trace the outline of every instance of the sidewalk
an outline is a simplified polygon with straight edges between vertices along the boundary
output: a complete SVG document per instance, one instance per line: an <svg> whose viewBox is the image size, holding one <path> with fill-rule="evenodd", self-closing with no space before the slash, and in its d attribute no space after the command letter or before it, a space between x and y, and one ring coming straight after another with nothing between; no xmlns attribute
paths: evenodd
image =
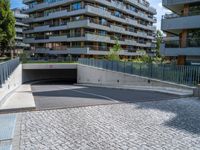
<svg viewBox="0 0 200 150"><path fill-rule="evenodd" d="M9 97L8 98L4 104L0 107L0 111L6 110L10 110L27 109L35 109L35 105L34 98L32 94L31 87L29 84L26 84L22 85Z"/></svg>

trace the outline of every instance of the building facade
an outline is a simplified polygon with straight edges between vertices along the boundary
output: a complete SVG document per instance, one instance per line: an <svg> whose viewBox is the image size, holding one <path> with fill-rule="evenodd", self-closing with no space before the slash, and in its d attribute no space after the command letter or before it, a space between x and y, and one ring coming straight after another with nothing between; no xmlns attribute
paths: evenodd
<svg viewBox="0 0 200 150"><path fill-rule="evenodd" d="M29 48L29 44L25 44L23 41L24 37L25 37L23 33L23 29L24 30L28 28L28 25L23 23L23 19L27 18L29 16L25 14L23 14L21 9L16 8L11 11L13 11L16 22L15 25L16 34L15 41L15 53L22 53L24 49L25 50Z"/></svg>
<svg viewBox="0 0 200 150"><path fill-rule="evenodd" d="M176 59L178 64L180 65L189 64L200 64L200 0L163 0L163 6L172 11L174 13L172 14L167 14L163 16L161 28L166 34L167 36L168 37L164 38L164 42L161 47L161 54L172 59Z"/></svg>
<svg viewBox="0 0 200 150"><path fill-rule="evenodd" d="M24 12L31 16L25 21L30 25L29 29L25 31L26 35L25 42L31 44L31 48L34 53L38 55L68 55L68 54L80 57L91 56L107 55L110 49L115 43L116 38L117 38L123 50L119 54L123 56L136 56L141 54L136 51L140 50L144 50L148 53L151 53L152 46L152 42L154 39L154 34L156 29L153 25L156 21L155 17L156 11L146 0L128 0L124 1L120 0L23 0L24 4L28 5L28 9Z"/></svg>

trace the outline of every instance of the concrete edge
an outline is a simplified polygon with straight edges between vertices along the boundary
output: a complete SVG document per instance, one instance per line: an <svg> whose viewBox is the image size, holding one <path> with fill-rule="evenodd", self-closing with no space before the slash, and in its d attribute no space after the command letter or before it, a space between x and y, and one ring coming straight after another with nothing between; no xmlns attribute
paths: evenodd
<svg viewBox="0 0 200 150"><path fill-rule="evenodd" d="M4 102L1 106L0 104L0 114L11 113L23 112L28 111L32 111L36 109L36 105L35 102L34 102L34 106L26 107L20 107L6 108L2 108L2 107L4 103L5 105L5 102L15 94L15 92L19 92L17 91L19 90L21 86L25 85L26 84L22 84L20 85L13 90L11 94L11 91L8 96L7 94L7 97L6 97ZM30 91L33 98L33 101L34 99L34 95L33 97L32 88L31 91ZM31 84L30 85L31 87Z"/></svg>
<svg viewBox="0 0 200 150"><path fill-rule="evenodd" d="M31 70L35 69L38 70L42 70L44 69L49 70L54 69L52 70L59 69L77 69L78 63L24 63L26 64L22 64L22 69L27 70L31 69Z"/></svg>
<svg viewBox="0 0 200 150"><path fill-rule="evenodd" d="M194 88L194 96L196 96L200 98L200 83L195 90Z"/></svg>
<svg viewBox="0 0 200 150"><path fill-rule="evenodd" d="M9 96L10 98L14 93L21 85L19 85L16 87L8 93L5 95L3 97L0 101L0 107L2 107L4 103L8 100Z"/></svg>
<svg viewBox="0 0 200 150"><path fill-rule="evenodd" d="M148 89L143 89L136 87L127 87L112 85L104 85L100 84L102 85L94 84L74 84L77 85L85 86L96 87L110 88L115 89L121 89L125 90L123 89L132 90L147 91L153 91L163 93L177 95L181 98L191 97L193 96L192 92L191 94L186 93L178 92L171 91L164 89L163 90L154 88Z"/></svg>
<svg viewBox="0 0 200 150"><path fill-rule="evenodd" d="M16 114L16 122L14 132L14 136L12 140L12 149L17 150L21 149L20 148L20 136L21 122L21 116L22 118L21 114Z"/></svg>
<svg viewBox="0 0 200 150"><path fill-rule="evenodd" d="M24 108L18 108L6 109L2 109L0 110L0 114L14 113L24 112L31 111L35 111L36 109L36 107L28 107Z"/></svg>
<svg viewBox="0 0 200 150"><path fill-rule="evenodd" d="M160 82L165 83L171 85L173 85L181 88L178 89L188 89L192 90L196 89L196 87L184 85L182 84L178 84L171 82L161 80L152 78L150 78L142 76L131 74L120 72L115 71L111 70L109 70L105 69L92 66L85 65L81 64L78 64L78 66L85 66L93 68L100 70L106 71L110 71L114 73L118 73L123 75L127 75L140 78L143 79L149 80L152 81Z"/></svg>
<svg viewBox="0 0 200 150"><path fill-rule="evenodd" d="M21 80L20 83L16 84L18 86L15 87L6 94L1 98L0 99L0 107L4 104L9 97L12 96L12 95L22 84ZM21 67L20 71L21 70L22 71L22 64L20 63L14 70L10 76L9 77L7 81L5 82L9 82L10 77L15 73L16 73L16 72L19 66L20 67ZM0 89L3 89L3 85L2 87Z"/></svg>

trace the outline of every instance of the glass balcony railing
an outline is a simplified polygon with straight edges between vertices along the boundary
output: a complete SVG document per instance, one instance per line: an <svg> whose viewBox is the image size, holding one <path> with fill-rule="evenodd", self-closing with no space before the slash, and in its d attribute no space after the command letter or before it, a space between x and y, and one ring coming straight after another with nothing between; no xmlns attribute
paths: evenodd
<svg viewBox="0 0 200 150"><path fill-rule="evenodd" d="M173 14L166 14L162 16L162 19L169 19L182 17L193 16L200 15L200 10L196 11L191 11L186 15L180 15L172 13Z"/></svg>
<svg viewBox="0 0 200 150"><path fill-rule="evenodd" d="M192 39L187 39L185 43L185 46L181 46L181 44L180 40L175 40L165 41L165 47L168 48L179 48L183 47L181 48L196 47L200 47L200 38L194 38Z"/></svg>
<svg viewBox="0 0 200 150"><path fill-rule="evenodd" d="M192 39L188 39L187 42L187 47L200 47L200 38L194 39L196 38Z"/></svg>

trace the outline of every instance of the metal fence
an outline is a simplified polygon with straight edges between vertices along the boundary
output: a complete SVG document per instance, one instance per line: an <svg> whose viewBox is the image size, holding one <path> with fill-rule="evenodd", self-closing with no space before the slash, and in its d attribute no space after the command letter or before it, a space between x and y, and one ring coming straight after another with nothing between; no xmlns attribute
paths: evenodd
<svg viewBox="0 0 200 150"><path fill-rule="evenodd" d="M12 73L16 68L19 64L20 63L19 58L17 58L3 62L0 63L0 86L1 88L3 83L4 84L8 78L9 78Z"/></svg>
<svg viewBox="0 0 200 150"><path fill-rule="evenodd" d="M121 72L131 74L147 77L176 83L181 84L192 86L195 86L200 83L200 67L196 66L181 66L170 64L154 64L138 63L128 62L112 61L96 59L92 59L80 58L78 63L82 64L92 66L109 70Z"/></svg>

